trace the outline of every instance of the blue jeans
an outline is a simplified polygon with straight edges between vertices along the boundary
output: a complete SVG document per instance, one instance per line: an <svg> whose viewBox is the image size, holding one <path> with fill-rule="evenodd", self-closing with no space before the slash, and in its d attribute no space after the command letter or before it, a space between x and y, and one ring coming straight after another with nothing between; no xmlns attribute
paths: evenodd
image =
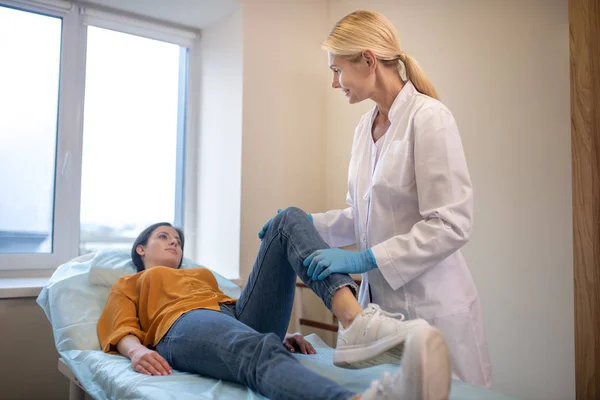
<svg viewBox="0 0 600 400"><path fill-rule="evenodd" d="M180 317L161 340L156 349L174 369L199 374L242 384L271 399L350 399L355 395L337 384L303 367L282 344L290 320L297 276L320 297L329 309L335 292L342 287L350 287L356 295L357 285L348 275L334 274L322 281L313 281L307 275L307 268L303 266L303 260L314 251L328 247L304 212L297 208L288 208L274 218L264 237L247 285L235 305L221 305L222 312L201 309L188 312Z"/></svg>

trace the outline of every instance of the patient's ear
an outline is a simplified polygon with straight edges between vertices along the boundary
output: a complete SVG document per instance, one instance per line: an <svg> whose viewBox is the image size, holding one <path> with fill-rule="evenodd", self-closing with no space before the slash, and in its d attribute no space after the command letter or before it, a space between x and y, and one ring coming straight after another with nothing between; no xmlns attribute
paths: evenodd
<svg viewBox="0 0 600 400"><path fill-rule="evenodd" d="M136 247L136 251L138 255L143 256L145 255L145 251L144 246L140 244Z"/></svg>

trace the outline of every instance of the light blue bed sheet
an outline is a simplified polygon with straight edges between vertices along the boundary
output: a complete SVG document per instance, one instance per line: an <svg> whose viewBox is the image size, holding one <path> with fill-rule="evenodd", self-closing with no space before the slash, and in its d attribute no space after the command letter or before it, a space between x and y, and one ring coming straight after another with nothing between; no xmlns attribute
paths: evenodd
<svg viewBox="0 0 600 400"><path fill-rule="evenodd" d="M240 385L186 373L176 372L169 376L145 376L134 371L129 360L123 356L107 354L101 351L96 331L96 324L108 297L112 285L118 277L135 272L127 251L104 250L97 253L80 257L59 267L38 297L37 302L44 310L52 325L56 348L63 359L85 390L95 399L184 399L252 400L265 398ZM378 379L384 371L394 372L398 365L388 365L359 370L348 370L335 367L332 362L334 352L316 334L306 337L317 350L317 355L295 355L306 367L321 374L358 393L364 391L373 379ZM454 381L452 385L451 400L506 400L509 398L481 388ZM225 293L234 298L239 297L239 288L232 282L215 273L220 287ZM183 268L193 268L199 266L185 259Z"/></svg>
<svg viewBox="0 0 600 400"><path fill-rule="evenodd" d="M175 371L172 375L158 377L142 375L132 370L129 360L121 356L106 354L100 351L68 351L61 354L68 359L68 365L75 373L83 387L96 399L164 399L183 400L202 399L225 400L261 400L266 399L247 388L237 384ZM393 373L398 366L388 365L359 370L348 370L336 367L332 364L333 349L327 346L316 334L306 336L318 352L314 355L295 355L306 367L327 377L347 388L358 393L363 391L369 386L371 381L377 379L386 371ZM508 400L508 397L474 386L453 380L450 400Z"/></svg>

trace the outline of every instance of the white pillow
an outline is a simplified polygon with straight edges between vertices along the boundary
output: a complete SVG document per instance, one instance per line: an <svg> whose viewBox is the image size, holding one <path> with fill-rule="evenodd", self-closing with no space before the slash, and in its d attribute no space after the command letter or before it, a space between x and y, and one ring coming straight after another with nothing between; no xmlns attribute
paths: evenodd
<svg viewBox="0 0 600 400"><path fill-rule="evenodd" d="M89 277L90 284L111 287L116 281L120 277L137 273L137 271L128 251L122 250L108 250L104 249L97 252L94 256L90 266Z"/></svg>
<svg viewBox="0 0 600 400"><path fill-rule="evenodd" d="M97 252L93 257L89 274L89 284L110 287L122 276L138 273L128 251L120 250L108 250L104 249ZM240 289L237 285L214 271L210 270L214 275L221 290L230 297L234 298L238 298L240 294ZM184 257L181 268L183 269L198 268L207 268L192 261Z"/></svg>

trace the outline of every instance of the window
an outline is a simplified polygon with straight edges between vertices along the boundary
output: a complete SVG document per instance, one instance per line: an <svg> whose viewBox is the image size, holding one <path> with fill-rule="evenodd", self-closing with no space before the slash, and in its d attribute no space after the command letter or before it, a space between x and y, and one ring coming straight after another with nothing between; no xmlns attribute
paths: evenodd
<svg viewBox="0 0 600 400"><path fill-rule="evenodd" d="M182 124L185 103L181 94L185 92L185 66L187 62L187 50L177 45L90 26L87 35L87 51L83 143L83 168L82 172L80 254L108 247L129 249L138 233L153 222L166 221L182 226L181 220L183 181L183 152L177 147L184 139Z"/></svg>
<svg viewBox="0 0 600 400"><path fill-rule="evenodd" d="M193 182L195 170L185 176L186 158L193 159L194 152L185 147L188 59L198 33L79 6L70 2L57 0L0 0L0 111L0 188L0 270L52 269L80 254L110 246L127 248L142 228L153 222L170 221L183 228L185 180Z"/></svg>
<svg viewBox="0 0 600 400"><path fill-rule="evenodd" d="M0 53L3 60L0 64L0 108L2 115L0 123L0 185L2 192L0 199L0 253L51 253L53 249L53 228L59 87L62 20L58 18L0 6Z"/></svg>

